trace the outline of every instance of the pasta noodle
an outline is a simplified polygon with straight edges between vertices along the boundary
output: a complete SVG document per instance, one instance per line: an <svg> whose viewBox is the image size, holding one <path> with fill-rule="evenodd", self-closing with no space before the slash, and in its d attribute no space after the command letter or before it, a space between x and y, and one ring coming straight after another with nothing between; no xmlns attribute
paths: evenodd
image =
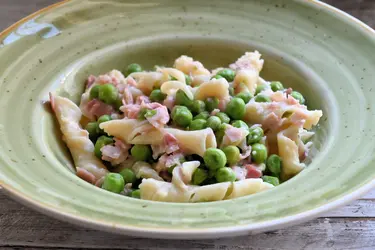
<svg viewBox="0 0 375 250"><path fill-rule="evenodd" d="M82 129L79 124L82 114L79 108L73 102L66 98L51 95L50 99L53 104L53 109L60 126L61 131L63 135L63 139L66 143L72 155L77 171L81 168L88 171L90 173L95 176L95 182L108 173L107 169L101 161L94 156L94 145L89 139L89 135L87 131Z"/></svg>

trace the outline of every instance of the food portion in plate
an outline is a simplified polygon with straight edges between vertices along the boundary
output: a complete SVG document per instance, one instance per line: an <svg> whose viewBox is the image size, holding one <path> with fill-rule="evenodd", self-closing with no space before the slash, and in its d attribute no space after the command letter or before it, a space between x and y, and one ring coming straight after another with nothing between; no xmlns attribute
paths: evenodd
<svg viewBox="0 0 375 250"><path fill-rule="evenodd" d="M88 77L85 90L78 106L67 98L51 95L50 100L62 132L63 138L71 152L77 171L77 176L108 191L146 200L177 202L191 202L214 201L234 198L256 193L276 186L294 176L305 168L304 160L313 144L309 140L315 134L311 130L319 121L323 111L317 110L308 110L302 94L289 88L285 88L281 82L264 80L259 75L264 63L258 51L246 53L227 68L220 68L209 71L203 64L184 55L176 59L172 68L156 66L154 71L146 71L138 64L130 64L124 73L114 70L104 75Z"/></svg>

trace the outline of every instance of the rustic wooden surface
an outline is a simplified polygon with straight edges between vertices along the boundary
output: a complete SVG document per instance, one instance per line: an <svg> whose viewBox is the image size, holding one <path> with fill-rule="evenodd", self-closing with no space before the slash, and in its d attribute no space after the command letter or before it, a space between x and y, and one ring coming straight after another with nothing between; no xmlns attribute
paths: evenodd
<svg viewBox="0 0 375 250"><path fill-rule="evenodd" d="M283 249L287 250L300 249L366 249L370 250L375 249L375 190L361 199L347 206L328 213L320 218L304 224L285 229L253 236L232 238L217 240L184 241L164 240L148 240L122 236L77 227L48 217L23 206L11 200L0 192L0 249L73 249L77 248L90 249L232 249ZM0 0L0 30L1 30L23 17L47 5L57 2L57 0ZM353 15L375 28L375 0L327 0L325 1Z"/></svg>

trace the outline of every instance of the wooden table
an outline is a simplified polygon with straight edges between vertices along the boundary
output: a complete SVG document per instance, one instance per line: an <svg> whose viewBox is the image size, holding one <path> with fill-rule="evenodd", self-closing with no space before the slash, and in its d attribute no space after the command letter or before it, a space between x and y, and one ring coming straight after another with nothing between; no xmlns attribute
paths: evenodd
<svg viewBox="0 0 375 250"><path fill-rule="evenodd" d="M320 218L304 224L277 231L250 236L215 240L183 241L141 239L111 234L87 229L75 226L53 219L23 206L11 200L0 192L0 249L72 249L76 248L97 249L233 249L283 249L287 250L298 249L369 249L375 249L375 189L373 192L347 206L331 212ZM23 17L43 7L58 1L56 0L0 0L0 26L1 30ZM327 0L325 1L352 14L375 28L375 0Z"/></svg>

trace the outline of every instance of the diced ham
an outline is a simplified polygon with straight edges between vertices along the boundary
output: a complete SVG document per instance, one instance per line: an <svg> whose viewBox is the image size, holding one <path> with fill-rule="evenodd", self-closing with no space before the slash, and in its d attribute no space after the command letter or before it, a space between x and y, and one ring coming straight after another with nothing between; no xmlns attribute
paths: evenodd
<svg viewBox="0 0 375 250"><path fill-rule="evenodd" d="M154 167L155 171L159 172L158 173L164 170L167 170L166 165L166 163L168 156L167 154L163 154L159 159L155 166Z"/></svg>
<svg viewBox="0 0 375 250"><path fill-rule="evenodd" d="M159 175L159 176L165 180L165 181L170 182L172 179L172 177L167 170L164 170L160 172Z"/></svg>
<svg viewBox="0 0 375 250"><path fill-rule="evenodd" d="M134 104L134 101L133 96L130 90L130 88L131 87L127 86L124 88L123 95L123 104L125 105Z"/></svg>
<svg viewBox="0 0 375 250"><path fill-rule="evenodd" d="M262 126L266 129L273 130L271 131L276 131L281 125L281 118L279 117L274 113L270 113L264 120L262 124Z"/></svg>
<svg viewBox="0 0 375 250"><path fill-rule="evenodd" d="M124 112L124 116L130 119L137 119L138 117L138 115L141 109L140 105L132 104L128 104L130 105L125 105L120 108L120 110Z"/></svg>
<svg viewBox="0 0 375 250"><path fill-rule="evenodd" d="M166 133L164 134L163 143L159 145L151 145L151 146L153 153L153 158L157 160L158 156L165 153L170 154L179 150L179 148L177 140L173 135L169 133Z"/></svg>
<svg viewBox="0 0 375 250"><path fill-rule="evenodd" d="M246 130L243 128L239 128L231 126L227 126L227 128L225 132L225 136L229 139L230 142L233 142L240 141L246 137Z"/></svg>
<svg viewBox="0 0 375 250"><path fill-rule="evenodd" d="M218 109L223 112L224 112L227 106L227 105L229 102L230 101L229 98L227 99L223 99L219 100Z"/></svg>
<svg viewBox="0 0 375 250"><path fill-rule="evenodd" d="M107 75L100 75L97 80L102 84L113 83L112 78L112 77L106 74Z"/></svg>
<svg viewBox="0 0 375 250"><path fill-rule="evenodd" d="M149 98L150 97L144 96L138 96L136 99L136 104L142 105L140 104L144 103L149 103L151 102Z"/></svg>
<svg viewBox="0 0 375 250"><path fill-rule="evenodd" d="M85 169L81 168L77 168L77 172L76 175L82 179L92 184L95 184L96 180L96 177L91 173Z"/></svg>
<svg viewBox="0 0 375 250"><path fill-rule="evenodd" d="M234 171L236 178L236 180L242 180L246 179L247 173L247 169L243 167L236 166L232 167L232 169Z"/></svg>
<svg viewBox="0 0 375 250"><path fill-rule="evenodd" d="M144 108L157 111L156 112L156 114L150 117L146 117L146 118L150 123L153 126L158 129L162 129L169 121L170 118L169 115L167 107L161 104L156 102L150 103L146 103L142 102L141 107Z"/></svg>
<svg viewBox="0 0 375 250"><path fill-rule="evenodd" d="M252 164L248 164L246 165L245 166L245 167L247 170L246 178L259 178L263 175L262 174L261 170L256 167Z"/></svg>
<svg viewBox="0 0 375 250"><path fill-rule="evenodd" d="M97 80L95 76L91 75L90 75L87 80L86 83L86 88L90 88L95 81Z"/></svg>
<svg viewBox="0 0 375 250"><path fill-rule="evenodd" d="M220 109L215 109L211 111L210 115L213 116L214 116L220 112Z"/></svg>
<svg viewBox="0 0 375 250"><path fill-rule="evenodd" d="M288 96L289 95L292 93L293 89L291 88L289 88L285 90L285 92Z"/></svg>
<svg viewBox="0 0 375 250"><path fill-rule="evenodd" d="M102 160L108 161L109 163L110 161L112 165L117 165L126 160L129 155L128 151L131 147L131 145L123 143L122 141L116 138L115 137L115 141L114 145L106 145L101 148L102 156Z"/></svg>
<svg viewBox="0 0 375 250"><path fill-rule="evenodd" d="M96 99L94 99L87 102L87 103L83 108L85 109L83 113L88 114L91 116L94 116L99 117L103 115L111 115L114 111L113 107L110 105L104 103Z"/></svg>

